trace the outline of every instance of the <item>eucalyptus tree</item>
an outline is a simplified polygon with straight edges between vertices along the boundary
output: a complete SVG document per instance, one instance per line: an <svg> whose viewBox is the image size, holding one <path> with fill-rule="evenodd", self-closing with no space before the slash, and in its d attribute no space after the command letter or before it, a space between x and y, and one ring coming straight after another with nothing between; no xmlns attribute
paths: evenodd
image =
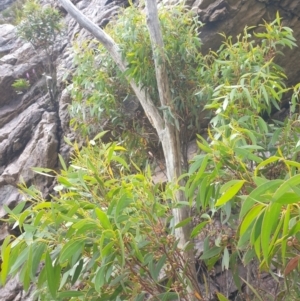
<svg viewBox="0 0 300 301"><path fill-rule="evenodd" d="M176 116L173 108L166 66L164 52L164 44L159 22L158 14L157 1L147 0L146 5L147 24L150 35L156 74L160 105L164 109L160 111L148 93L147 90L131 79L128 80L132 89L136 95L144 111L150 122L155 129L162 145L165 160L168 182L176 181L182 173L181 162L182 158L180 144L179 130L176 126L176 121L170 119L170 114L175 120ZM68 0L59 0L62 5L77 22L94 36L103 44L123 73L127 70L127 63L122 56L118 45L104 30L100 28L85 16ZM179 247L187 246L190 239L191 226L189 224L175 229L176 236L179 241ZM182 207L173 211L175 225L189 217L189 207ZM196 278L196 271L194 265L194 255L191 249L185 253L186 259L190 262ZM177 191L177 201L184 201L184 195L181 191Z"/></svg>

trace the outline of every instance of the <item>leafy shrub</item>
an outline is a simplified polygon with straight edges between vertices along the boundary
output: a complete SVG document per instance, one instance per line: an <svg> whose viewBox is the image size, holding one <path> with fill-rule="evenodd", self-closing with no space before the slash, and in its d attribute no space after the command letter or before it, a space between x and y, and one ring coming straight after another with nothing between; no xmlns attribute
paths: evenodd
<svg viewBox="0 0 300 301"><path fill-rule="evenodd" d="M30 87L30 84L28 80L24 79L17 79L17 81L16 79L12 85L14 89L15 89L18 94L22 94L25 91Z"/></svg>
<svg viewBox="0 0 300 301"><path fill-rule="evenodd" d="M0 13L0 24L7 24L7 23L16 25L20 22L23 17L23 6L26 2L28 0L17 0L14 2L7 8Z"/></svg>
<svg viewBox="0 0 300 301"><path fill-rule="evenodd" d="M34 0L30 0L24 5L23 18L17 27L17 34L22 38L32 44L34 48L43 50L46 54L47 64L44 65L46 78L46 84L52 103L56 104L57 88L57 73L55 59L55 45L64 32L60 14L57 10L50 6L43 6Z"/></svg>
<svg viewBox="0 0 300 301"><path fill-rule="evenodd" d="M273 62L279 45L295 46L292 30L281 26L279 15L271 25L265 24L266 32L255 35L259 38L263 38L262 45L256 45L247 29L234 45L229 37L217 53L209 54L216 60L211 64L206 66L203 72L210 72L223 75L227 79L225 83L218 76L212 97L204 108L214 110L214 117L211 121L207 140L199 136L198 145L202 153L194 158L187 175L187 184L184 189L190 203L195 203L201 222L197 229L204 242L204 251L201 257L210 269L215 262L222 258L223 269L233 268L232 264L240 257L246 266L254 259L259 259L261 269L271 271L275 267L280 275L292 277L293 281L286 282L287 286L295 288L298 275L296 269L299 259L299 214L298 210L300 181L298 160L299 154L299 106L297 102L299 95L299 84L292 88L286 88L284 82L285 76L281 68ZM288 91L292 92L291 114L285 122L273 121L266 123L261 116L261 111L270 114L272 105L279 109L281 96ZM206 231L204 236L202 230L216 218L221 220L223 227L218 233ZM287 292L281 292L282 296L288 296ZM228 231L226 225L232 229Z"/></svg>
<svg viewBox="0 0 300 301"><path fill-rule="evenodd" d="M30 0L24 5L23 12L23 19L17 27L17 32L19 36L28 41L36 48L41 48L49 52L49 50L54 44L59 36L61 35L63 27L61 21L61 16L57 10L49 6L43 7L36 1Z"/></svg>
<svg viewBox="0 0 300 301"><path fill-rule="evenodd" d="M92 140L89 145L80 151L74 145L76 154L69 169L61 159L64 170L56 176L58 184L54 189L57 193L50 202L43 199L38 191L33 188L23 188L31 205L21 213L25 203L21 203L12 211L6 208L11 214L11 218L22 233L17 239L7 236L2 247L2 260L1 281L4 285L8 273L13 275L18 272L26 290L32 281L38 286L35 295L39 300L100 300L142 300L147 295L154 299L169 300L176 298L185 299L187 295L186 288L187 281L193 281L174 238L167 225L171 218L170 214L173 204L169 202L174 196L174 192L169 188L164 194L157 185L152 184L150 169L144 174L137 170L135 174L129 173L129 167L122 157L124 148L116 144L99 144ZM43 174L51 171L35 167L35 171ZM184 271L185 279L180 278L180 271Z"/></svg>
<svg viewBox="0 0 300 301"><path fill-rule="evenodd" d="M80 127L85 133L99 131L99 120L107 118L113 123L112 128L119 134L117 130L121 128L137 137L141 137L150 144L158 144L158 139L151 126L140 113L134 116L133 121L124 114L124 100L133 95L124 74L146 89L154 100L158 100L158 95L154 65L149 35L146 24L146 15L137 8L132 6L121 12L119 17L108 24L106 30L121 48L122 54L128 63L128 70L122 75L102 45L99 45L96 41L88 42L76 46L77 55L74 62L76 66L71 92L74 100L70 112L73 117L72 124L76 127ZM198 34L201 25L193 15L182 6L176 6L171 10L163 7L159 12L164 39L169 79L171 87L171 91L179 122L176 126L181 128L182 141L186 142L199 130L201 119L194 108L202 109L203 105L195 94L200 77L198 76L197 67L203 59L199 53L201 44ZM170 120L175 119L167 108L158 108L162 111L169 113ZM141 139L136 139L136 148Z"/></svg>

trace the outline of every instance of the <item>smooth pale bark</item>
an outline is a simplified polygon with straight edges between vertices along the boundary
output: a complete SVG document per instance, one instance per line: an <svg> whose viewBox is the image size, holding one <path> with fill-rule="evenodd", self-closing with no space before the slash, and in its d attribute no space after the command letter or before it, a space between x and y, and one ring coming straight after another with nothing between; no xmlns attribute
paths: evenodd
<svg viewBox="0 0 300 301"><path fill-rule="evenodd" d="M153 0L146 0L147 25L149 31L154 59L157 83L159 94L160 102L163 107L168 107L174 117L176 116L173 107L165 61L164 52L164 45L158 15L157 3ZM179 131L174 124L175 122L171 123L166 113L164 113L165 129L164 133L160 137L165 157L168 181L175 181L182 174L181 161L181 152ZM195 261L193 249L191 249L183 254L189 265L189 269L193 276L193 287L188 288L190 295L189 300L194 300L193 291L198 291L197 276L195 265ZM186 225L186 226L175 229L175 235L178 240L179 238L179 247L183 247L190 241L191 225ZM189 217L189 209L187 206L179 209L173 209L174 223L177 224L181 221ZM177 201L184 201L185 197L183 191L178 191L176 194Z"/></svg>
<svg viewBox="0 0 300 301"><path fill-rule="evenodd" d="M150 0L146 0L147 24L150 35L152 48L154 59L157 83L159 94L160 102L163 107L168 107L174 117L176 115L172 108L173 107L166 68L164 53L164 45L159 23L157 7L156 1ZM181 149L180 145L179 132L173 124L167 119L169 118L164 112L165 129L160 138L163 148L166 164L168 181L174 181L182 174L181 161ZM189 240L189 231L188 227L175 229L177 230L177 236L180 240L179 244L182 248ZM174 213L175 224L176 224L189 216L188 208L183 208L180 210L175 210ZM179 201L183 201L183 195L179 195Z"/></svg>
<svg viewBox="0 0 300 301"><path fill-rule="evenodd" d="M162 145L166 163L168 181L175 181L181 174L181 152L179 136L179 132L173 124L169 122L165 112L163 118L160 114L147 92L131 80L130 84L141 104L149 120L158 133ZM172 111L172 104L171 97L166 69L164 62L163 51L164 46L157 13L157 4L155 0L146 0L147 16L147 23L151 39L152 48L155 61L155 68L157 80L160 102L162 107L168 107ZM69 0L59 0L60 2L67 11L81 26L87 30L100 41L110 54L122 72L126 70L127 63L122 59L120 49L113 39L108 35L99 27L82 14ZM176 229L175 234L176 238L179 239L179 247L184 247L190 238L190 225L185 227ZM194 256L193 249L186 253L185 259L190 263L190 270L193 275L193 289L197 291L197 280L194 262ZM189 217L189 211L187 207L173 210L174 220L175 224ZM178 201L184 200L184 196L183 192L179 191L176 196ZM190 300L194 299L191 294ZM160 54L160 59L157 58ZM192 294L192 287L190 291Z"/></svg>

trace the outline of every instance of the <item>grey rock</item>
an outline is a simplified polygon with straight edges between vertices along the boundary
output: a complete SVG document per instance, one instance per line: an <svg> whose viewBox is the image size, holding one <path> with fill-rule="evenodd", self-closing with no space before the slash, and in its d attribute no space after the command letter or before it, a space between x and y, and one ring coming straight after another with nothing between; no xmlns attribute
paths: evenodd
<svg viewBox="0 0 300 301"><path fill-rule="evenodd" d="M11 5L12 3L16 1L17 0L0 0L0 11L4 10L5 9Z"/></svg>

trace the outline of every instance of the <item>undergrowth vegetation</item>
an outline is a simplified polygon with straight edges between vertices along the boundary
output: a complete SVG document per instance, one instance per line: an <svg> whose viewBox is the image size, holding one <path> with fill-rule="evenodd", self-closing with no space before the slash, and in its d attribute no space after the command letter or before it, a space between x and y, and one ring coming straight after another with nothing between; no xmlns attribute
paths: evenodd
<svg viewBox="0 0 300 301"><path fill-rule="evenodd" d="M224 288L211 292L206 282L210 274L199 272L199 280L194 278L182 256L184 250L178 248L174 233L175 228L182 227L193 219L196 223L191 234L191 241L201 241L203 246L197 262L209 272L220 261L223 271L232 271L234 282L240 293L240 300L280 300L297 299L300 295L298 286L300 250L299 200L300 196L299 151L300 122L298 105L300 85L286 88L284 71L274 61L283 46L296 47L291 28L283 27L278 13L274 22L263 24L257 34L254 27L246 28L237 39L224 36L224 42L218 51L202 55L198 34L202 25L180 5L170 9L161 9L160 16L165 42L165 54L168 64L168 73L176 116L168 116L181 131L183 148L203 127L203 115L210 119L206 134L198 137L199 154L188 163L185 154L186 173L181 176L185 184L169 183L165 186L151 183L151 166L145 164L145 152L151 129L142 117L143 113L130 119L124 113L124 101L133 94L124 77L101 46L95 40L76 46L76 69L71 90L74 100L71 109L74 125L81 128L84 133L102 130L98 125L105 118L110 120L113 130L122 135L118 142L102 143L103 132L92 139L81 149L73 143L74 155L69 166L59 157L63 170L59 173L47 169L35 168L36 172L54 177L57 183L50 201L44 199L41 193L34 188L23 185L25 200L12 210L7 208L9 222L22 233L17 237L11 235L6 238L1 249L2 263L0 277L3 286L9 275L18 274L26 290L33 281L36 285L35 297L39 300L152 300L229 300L229 292ZM108 26L108 31L119 44L129 64L126 74L149 91L153 99L157 99L156 82L150 43L145 23L145 16L136 7L130 7ZM239 276L238 264L249 265L254 261L259 263L260 270L271 273L279 287L269 294L261 291ZM280 109L283 94L290 98L290 114L285 121L267 120L273 109ZM171 213L172 208L187 205L195 212L193 216L175 225ZM184 191L187 201L173 202L177 189ZM220 221L221 227L211 230L216 220ZM194 288L193 296L189 296L187 285ZM128 145L133 136L137 145ZM243 282L252 292L244 291Z"/></svg>
<svg viewBox="0 0 300 301"><path fill-rule="evenodd" d="M23 16L23 5L28 1L26 0L16 0L15 2L11 4L8 8L4 9L0 14L0 24L12 24L16 25L19 24Z"/></svg>

